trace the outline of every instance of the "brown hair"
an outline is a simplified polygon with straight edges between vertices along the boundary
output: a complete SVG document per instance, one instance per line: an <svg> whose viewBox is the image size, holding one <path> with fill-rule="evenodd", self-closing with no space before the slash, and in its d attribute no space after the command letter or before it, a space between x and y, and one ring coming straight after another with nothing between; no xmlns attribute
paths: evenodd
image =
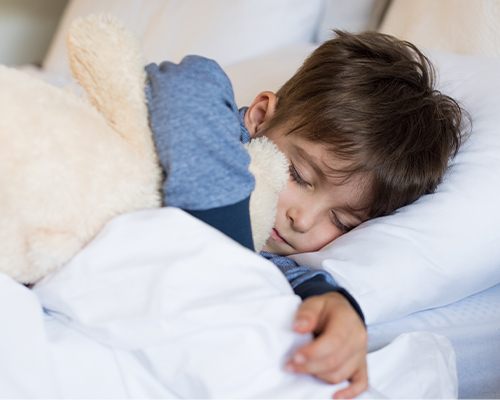
<svg viewBox="0 0 500 400"><path fill-rule="evenodd" d="M278 102L275 113L267 129L286 123L293 125L289 134L300 134L307 139L324 143L337 158L349 161L349 167L336 172L345 174L346 179L359 172L368 172L370 177L370 200L366 210L369 218L389 214L398 208L414 201L422 195L433 192L442 178L450 158L456 154L461 142L461 129L465 114L457 102L434 88L435 72L431 62L412 44L381 33L368 32L357 35L335 30L337 37L324 43L309 56L294 76L277 92Z"/></svg>

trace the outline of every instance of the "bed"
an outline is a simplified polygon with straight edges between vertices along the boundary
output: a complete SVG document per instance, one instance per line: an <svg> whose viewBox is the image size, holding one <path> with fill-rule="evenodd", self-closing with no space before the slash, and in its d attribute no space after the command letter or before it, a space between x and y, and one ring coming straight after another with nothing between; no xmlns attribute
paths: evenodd
<svg viewBox="0 0 500 400"><path fill-rule="evenodd" d="M295 310L300 300L292 291L283 275L268 261L232 241L219 232L178 209L164 208L125 214L111 221L91 243L58 272L47 277L30 290L4 276L0 276L0 315L11 322L2 329L0 347L2 356L0 388L3 397L165 398L330 398L336 387L304 375L295 375L284 370L283 366L292 349L309 339L308 335L294 334L290 328ZM364 396L368 398L418 398L455 397L457 388L454 352L448 340L442 336L422 332L402 335L380 351L370 354L371 388Z"/></svg>
<svg viewBox="0 0 500 400"><path fill-rule="evenodd" d="M291 377L283 372L276 360L283 361L292 348L307 339L290 334L287 328L297 301L279 274L271 272L268 264L178 211L166 209L150 214L129 214L112 221L96 240L59 273L38 285L32 292L2 276L1 314L15 322L2 332L1 393L7 397L330 397L334 388L305 377ZM392 217L362 226L316 254L298 255L298 261L328 269L360 302L369 322L371 388L365 397L454 397L495 398L500 396L500 217L495 199L500 195L499 59L430 50L427 52L438 66L441 87L462 100L473 116L473 139L467 143L435 197L426 197ZM64 32L73 17L101 10L120 16L144 41L144 49L149 61L166 58L177 60L188 51L218 58L233 81L238 104L247 105L258 90L277 89L315 46L329 35L327 26L356 30L375 27L386 6L385 1L356 1L356 8L346 2L276 0L271 8L267 1L248 3L216 1L200 12L199 5L186 1L183 6L176 2L150 1L146 7L139 1L129 1L125 8L122 1L71 1L42 68L31 72L59 85L71 84L64 59ZM201 292L203 296L171 302L172 296L162 297L161 279L152 278L158 263L153 256L146 256L147 243L138 244L134 236L143 225L165 220L165 224L147 228L158 229L163 235L172 235L164 226L191 227L190 238L199 237L199 254L221 263L212 250L224 248L238 259L251 281L219 282L218 292ZM127 262L116 255L122 253L136 262L129 265L131 273L116 284L116 292L107 292L105 289L113 286L113 270ZM182 254L163 254L173 262L168 278L181 283L188 278L175 264ZM153 325L158 312L169 316L171 330ZM214 319L211 333L203 332L203 342L198 327L216 316L227 315L232 317ZM241 307L223 307L223 296L235 296ZM120 311L112 310L111 294L122 300ZM140 278L133 273L139 267L151 268L151 273ZM459 217L466 211L472 214L465 230ZM260 17L262 29L244 29ZM194 257L186 273L199 274ZM226 349L222 352L208 352L205 344ZM398 10L388 9L391 20L397 20ZM234 358L248 362L240 371ZM159 256L160 246L147 253ZM192 25L205 33L193 34ZM220 25L235 33L228 36ZM266 308L258 299L267 299ZM19 332L30 332L25 339ZM241 295L247 289L251 297ZM383 29L390 30L390 20Z"/></svg>
<svg viewBox="0 0 500 400"><path fill-rule="evenodd" d="M419 312L397 320L373 325L369 327L370 349L378 349L403 332L424 331L434 332L445 336L450 339L456 353L459 385L459 398L498 398L500 391L500 358L498 350L500 342L500 284L447 306Z"/></svg>

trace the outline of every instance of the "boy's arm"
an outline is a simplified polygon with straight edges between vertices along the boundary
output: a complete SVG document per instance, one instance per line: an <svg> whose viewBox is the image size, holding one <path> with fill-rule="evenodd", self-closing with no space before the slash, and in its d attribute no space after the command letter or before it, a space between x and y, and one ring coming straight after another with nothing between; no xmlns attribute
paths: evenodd
<svg viewBox="0 0 500 400"><path fill-rule="evenodd" d="M249 208L250 195L238 203L206 210L187 210L191 215L213 227L223 233L243 246L253 251L255 250L253 240Z"/></svg>
<svg viewBox="0 0 500 400"><path fill-rule="evenodd" d="M178 64L165 61L159 65L151 64L147 66L146 96L148 101L149 120L157 152L165 174L165 180L163 186L163 201L165 205L182 208L197 218L211 225L248 248L253 250L248 201L254 186L254 179L248 170L249 156L240 141L244 128L240 122L239 111L235 103L232 87L228 77L216 62L199 56L187 56Z"/></svg>
<svg viewBox="0 0 500 400"><path fill-rule="evenodd" d="M353 296L344 288L332 283L322 275L316 275L300 284L294 288L294 292L304 300L313 296L317 296L329 293L335 292L344 297L365 325L364 315L360 306ZM327 273L330 277L332 276Z"/></svg>
<svg viewBox="0 0 500 400"><path fill-rule="evenodd" d="M367 334L365 326L346 298L337 292L332 292L321 295L309 297L300 306L297 312L293 329L299 333L313 333L315 337L313 341L298 349L285 367L293 372L311 374L329 383L339 383L347 380L349 385L334 394L334 398L354 398L367 389L368 385L367 363L366 359L367 349Z"/></svg>
<svg viewBox="0 0 500 400"><path fill-rule="evenodd" d="M294 260L262 251L263 256L270 260L284 273L294 290L304 301L300 306L295 317L294 328L298 333L312 333L316 336L314 340L296 351L292 358L286 365L287 369L294 372L311 374L329 383L339 383L345 380L351 381L348 386L335 394L335 398L352 398L362 393L367 387L368 382L366 358L367 346L367 336L363 313L359 305L346 289L339 287L332 276L326 271L298 265Z"/></svg>
<svg viewBox="0 0 500 400"><path fill-rule="evenodd" d="M327 293L336 292L343 296L347 300L364 324L364 316L360 306L351 294L345 289L339 286L331 275L326 270L315 269L308 266L304 266L287 257L277 255L264 251L260 254L274 263L278 267L288 280L294 291L303 301L310 297L322 295Z"/></svg>

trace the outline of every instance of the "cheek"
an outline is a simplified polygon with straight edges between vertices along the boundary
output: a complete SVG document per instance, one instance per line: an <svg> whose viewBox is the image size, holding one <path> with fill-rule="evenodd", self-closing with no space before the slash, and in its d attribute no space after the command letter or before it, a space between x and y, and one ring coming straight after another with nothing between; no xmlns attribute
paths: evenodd
<svg viewBox="0 0 500 400"><path fill-rule="evenodd" d="M304 238L304 245L308 248L300 251L315 251L319 250L331 242L335 239L342 235L341 231L328 221L327 223L317 226L310 234L308 238Z"/></svg>
<svg viewBox="0 0 500 400"><path fill-rule="evenodd" d="M329 243L337 238L342 235L342 231L336 227L328 221L328 224L323 225L325 226L318 227L318 231L316 233L316 241L319 249L325 246Z"/></svg>
<svg viewBox="0 0 500 400"><path fill-rule="evenodd" d="M286 210L293 206L296 201L297 203L300 194L296 192L298 191L293 187L293 183L289 180L286 186L280 193L278 197L277 212L280 213L286 213Z"/></svg>

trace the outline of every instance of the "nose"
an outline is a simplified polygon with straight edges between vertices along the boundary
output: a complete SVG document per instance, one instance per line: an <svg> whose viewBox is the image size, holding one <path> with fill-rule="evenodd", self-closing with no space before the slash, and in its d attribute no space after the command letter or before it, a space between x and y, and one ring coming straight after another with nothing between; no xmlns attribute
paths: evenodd
<svg viewBox="0 0 500 400"><path fill-rule="evenodd" d="M294 230L300 233L304 233L313 227L314 223L316 219L316 212L314 209L306 207L298 208L300 207L294 207L287 210L287 217L291 225Z"/></svg>

